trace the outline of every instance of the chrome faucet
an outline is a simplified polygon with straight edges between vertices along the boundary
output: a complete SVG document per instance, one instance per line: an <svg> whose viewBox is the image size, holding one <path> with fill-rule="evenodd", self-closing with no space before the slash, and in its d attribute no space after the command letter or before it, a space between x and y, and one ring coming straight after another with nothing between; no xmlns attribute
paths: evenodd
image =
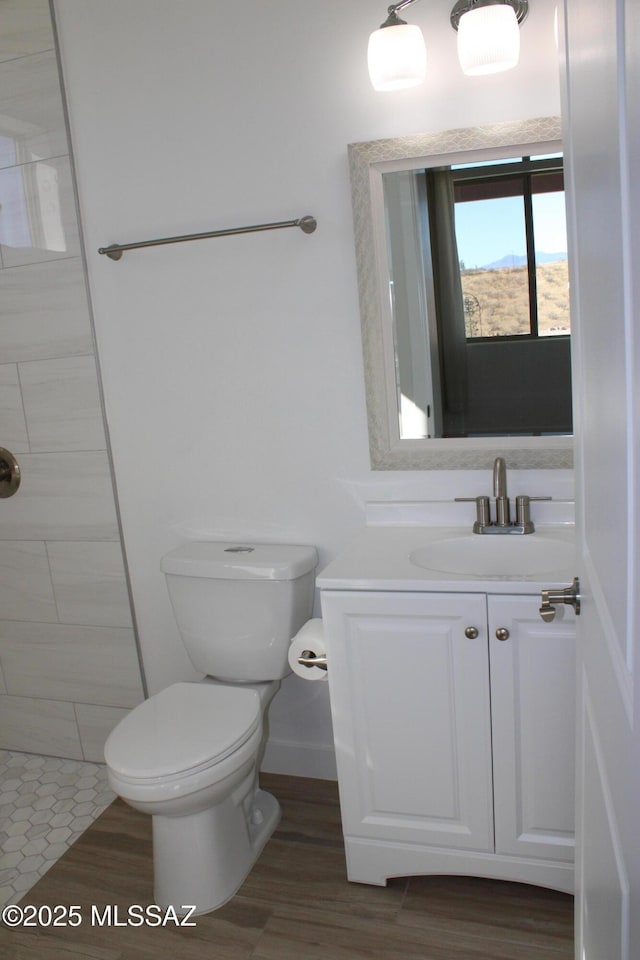
<svg viewBox="0 0 640 960"><path fill-rule="evenodd" d="M510 521L510 505L507 490L507 472L505 458L496 456L493 466L493 490L495 501L495 522L491 518L490 498L486 496L454 498L458 501L470 501L476 503L476 519L473 525L473 532L479 534L529 534L534 532L535 528L530 516L530 501L535 500L550 500L552 497L531 497L524 495L519 495L515 498L516 516L515 521Z"/></svg>
<svg viewBox="0 0 640 960"><path fill-rule="evenodd" d="M495 525L499 527L508 527L510 523L509 514L509 503L507 491L506 463L503 457L497 457L494 462L493 469L493 482L494 494L496 505L496 518Z"/></svg>
<svg viewBox="0 0 640 960"><path fill-rule="evenodd" d="M506 468L506 463L503 457L497 457L494 462L493 467L493 476L494 498L506 497L507 493Z"/></svg>

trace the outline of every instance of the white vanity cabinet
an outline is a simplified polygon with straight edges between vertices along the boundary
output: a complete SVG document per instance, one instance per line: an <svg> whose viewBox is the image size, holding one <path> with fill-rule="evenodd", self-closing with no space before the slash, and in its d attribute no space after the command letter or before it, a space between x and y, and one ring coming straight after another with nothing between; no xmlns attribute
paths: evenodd
<svg viewBox="0 0 640 960"><path fill-rule="evenodd" d="M560 608L556 620L546 624L539 616L539 598L535 596L488 596L489 652L491 679L491 712L496 853L573 864L574 854L575 682L575 615L572 609ZM505 630L510 636L501 640Z"/></svg>
<svg viewBox="0 0 640 960"><path fill-rule="evenodd" d="M569 891L573 890L574 612L561 610L556 621L545 624L538 615L540 596L380 591L322 590L322 610L326 637L331 705L349 880L383 885L390 876L438 873L480 875L535 883Z"/></svg>

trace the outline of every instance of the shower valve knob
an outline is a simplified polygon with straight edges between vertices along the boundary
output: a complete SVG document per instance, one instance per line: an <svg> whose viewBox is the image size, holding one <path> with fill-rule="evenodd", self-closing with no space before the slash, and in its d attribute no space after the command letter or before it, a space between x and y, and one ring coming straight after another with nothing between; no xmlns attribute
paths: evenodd
<svg viewBox="0 0 640 960"><path fill-rule="evenodd" d="M10 451L0 446L0 498L7 498L13 496L17 491L20 485L21 479L21 472L17 461Z"/></svg>

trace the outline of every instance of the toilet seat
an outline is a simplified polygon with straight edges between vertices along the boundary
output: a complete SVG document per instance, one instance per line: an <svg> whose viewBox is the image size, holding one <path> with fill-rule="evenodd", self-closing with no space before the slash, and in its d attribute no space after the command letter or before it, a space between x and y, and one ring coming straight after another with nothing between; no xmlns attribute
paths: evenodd
<svg viewBox="0 0 640 960"><path fill-rule="evenodd" d="M168 781L190 775L218 764L238 750L261 725L262 709L258 692L251 688L218 686L195 683L176 683L138 705L111 733L105 745L105 759L108 767L121 779L131 783Z"/></svg>

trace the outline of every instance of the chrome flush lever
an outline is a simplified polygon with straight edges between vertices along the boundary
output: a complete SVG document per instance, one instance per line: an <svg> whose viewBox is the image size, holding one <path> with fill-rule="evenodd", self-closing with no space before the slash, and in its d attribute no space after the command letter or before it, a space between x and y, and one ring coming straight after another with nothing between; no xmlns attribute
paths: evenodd
<svg viewBox="0 0 640 960"><path fill-rule="evenodd" d="M546 622L551 622L555 617L556 613L555 604L565 604L573 606L575 611L576 615L580 615L580 583L578 578L575 577L571 586L563 589L543 589L541 592L542 603L539 612L542 619Z"/></svg>

